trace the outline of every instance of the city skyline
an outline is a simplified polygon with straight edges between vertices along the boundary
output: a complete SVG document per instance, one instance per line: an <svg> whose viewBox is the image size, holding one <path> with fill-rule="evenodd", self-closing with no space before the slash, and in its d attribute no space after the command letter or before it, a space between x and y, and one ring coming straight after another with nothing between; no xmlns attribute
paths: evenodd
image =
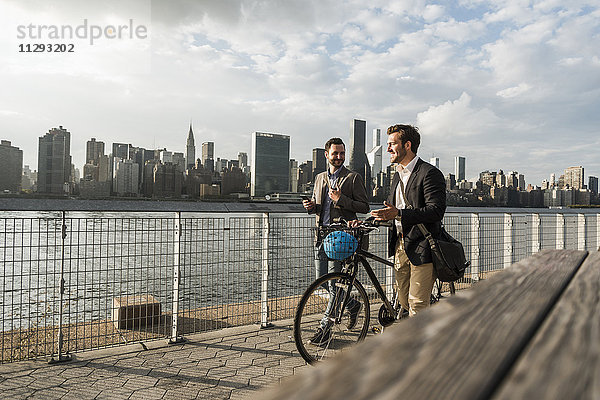
<svg viewBox="0 0 600 400"><path fill-rule="evenodd" d="M234 160L239 151L250 153L252 132L279 132L291 137L291 158L303 162L314 148L321 148L329 137L338 136L349 142L348 122L354 118L366 120L367 144L373 129L381 129L384 144L386 127L396 123L412 123L420 128L423 138L418 154L424 161L438 156L443 173L452 172L455 155L467 157L466 179L473 179L482 170L516 170L536 185L570 166L584 165L586 175L600 176L600 161L593 151L600 144L598 108L600 104L597 44L598 28L598 6L584 2L532 2L524 6L483 1L443 4L378 1L368 6L349 2L260 3L254 1L215 3L130 1L125 7L112 8L117 2L23 2L5 0L0 7L0 53L4 62L0 67L0 125L4 139L23 150L23 163L38 170L36 142L49 129L63 125L70 131L73 163L80 169L85 160L85 143L94 136L108 145L125 141L144 148L165 148L185 154L185 138L192 119L197 153L201 142L214 142L217 155ZM134 19L147 27L152 39L145 42L109 41L100 38L92 47L78 40L75 54L18 54L15 27L25 23L79 25L84 18L91 22ZM127 60L127 54L140 50L148 51L147 58ZM389 156L383 154L383 165L389 164Z"/></svg>
<svg viewBox="0 0 600 400"><path fill-rule="evenodd" d="M106 151L104 155L107 156L115 155L120 158L130 158L128 154L130 147L134 149L142 148L153 151L156 150L160 152L161 161L165 161L162 157L168 156L167 162L172 162L171 157L175 155L185 156L183 152L178 152L174 149L160 148L145 148L142 146L136 146L136 143L110 143L111 147L101 138L92 137L86 141L85 152L85 160L84 165L78 166L73 161L73 167L78 170L82 179L85 175L84 168L91 153L103 153L105 147L112 150ZM235 157L227 158L222 156L216 151L214 142L202 142L201 147L201 154L197 154L196 158L205 166L207 154L214 167L214 163L217 159L232 160L239 160L240 153L244 153L252 164L252 152L239 150ZM458 164L460 159L461 170L467 170L467 157L457 155L452 157L453 162L453 166L446 170L440 167L440 157L425 158L420 154L416 154L425 161L437 167L446 175L450 174L454 175L456 182L460 181L457 172ZM315 156L319 157L320 151L324 152L324 149L314 148L305 158L295 159L290 156L290 161L295 160L298 164L306 162L315 162ZM465 180L471 182L475 182L479 179L482 172L497 171L513 171L513 169L503 167L495 169L491 168L486 168L473 174L473 177L465 176ZM543 187L546 182L551 183L557 177L555 172L550 173L539 182L533 182L525 175L526 182L536 187ZM565 166L559 171L559 176L563 171L566 180L573 180L567 176L570 170L578 169L582 169L581 176L587 167L580 165L571 165ZM588 186L588 180L590 176L596 177L590 173L586 173L582 180L580 176L578 185L573 185L571 181L569 186L579 188ZM186 145L183 146L187 155L191 134L193 145L193 130L190 123L186 137ZM40 140L50 132L63 130L69 131L61 125L58 127L49 128L48 132L38 138ZM390 165L389 158L385 158L387 153L383 155L382 170L384 170ZM27 167L32 170L38 170L31 165L26 163L23 157L23 168ZM368 139L366 145L368 149L372 144L376 149L375 143L379 143L375 137L370 145ZM350 138L344 139L347 149L348 154L350 151ZM353 131L354 125L356 121L363 122L354 118L351 122L350 130ZM374 129L372 133L373 136L380 134L379 129ZM345 165L349 168L349 157L347 154ZM14 147L22 151L19 145L12 144ZM257 132L252 132L250 136L254 136ZM71 136L72 132L66 132ZM376 177L372 176L369 178L373 179ZM72 147L70 150L72 155ZM93 155L97 158L97 154ZM370 165L371 169L374 165ZM185 162L187 165L187 158Z"/></svg>

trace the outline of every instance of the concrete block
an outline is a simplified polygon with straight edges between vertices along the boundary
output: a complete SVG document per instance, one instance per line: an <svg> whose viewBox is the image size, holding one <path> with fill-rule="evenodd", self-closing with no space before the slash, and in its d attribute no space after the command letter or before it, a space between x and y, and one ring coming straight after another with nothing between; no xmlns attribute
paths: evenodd
<svg viewBox="0 0 600 400"><path fill-rule="evenodd" d="M141 295L117 297L113 299L112 319L117 329L132 329L149 326L156 326L160 323L161 309L161 305L159 301L155 299L152 295Z"/></svg>

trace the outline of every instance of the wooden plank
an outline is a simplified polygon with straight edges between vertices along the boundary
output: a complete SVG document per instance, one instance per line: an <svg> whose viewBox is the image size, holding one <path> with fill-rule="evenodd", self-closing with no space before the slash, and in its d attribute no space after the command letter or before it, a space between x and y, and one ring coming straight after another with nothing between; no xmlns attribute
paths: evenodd
<svg viewBox="0 0 600 400"><path fill-rule="evenodd" d="M600 399L600 252L595 252L588 256L544 323L499 389L496 399Z"/></svg>
<svg viewBox="0 0 600 400"><path fill-rule="evenodd" d="M259 398L284 399L433 399L453 398L476 399L489 397L539 326L586 256L588 252L571 250L545 250L504 270L490 279L435 306L416 317L397 323L380 336L370 339L348 352L288 380L275 391L260 394Z"/></svg>

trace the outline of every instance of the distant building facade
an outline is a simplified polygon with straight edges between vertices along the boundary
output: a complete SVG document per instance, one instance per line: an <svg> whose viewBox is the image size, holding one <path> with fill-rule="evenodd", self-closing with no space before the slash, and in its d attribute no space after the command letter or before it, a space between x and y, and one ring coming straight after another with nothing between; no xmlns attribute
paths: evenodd
<svg viewBox="0 0 600 400"><path fill-rule="evenodd" d="M349 148L346 149L347 157L349 153L349 159L348 168L358 173L362 176L368 193L371 193L371 169L367 157L365 149L366 145L366 121L355 119L351 121L350 138Z"/></svg>
<svg viewBox="0 0 600 400"><path fill-rule="evenodd" d="M139 184L138 180L139 174L139 165L128 159L124 160L119 160L115 162L115 166L113 180L113 192L120 196L136 196L139 192Z"/></svg>
<svg viewBox="0 0 600 400"><path fill-rule="evenodd" d="M312 150L312 169L311 174L310 181L314 181L314 177L318 174L325 171L327 168L327 160L324 154L326 149L322 148L316 148Z"/></svg>
<svg viewBox="0 0 600 400"><path fill-rule="evenodd" d="M466 158L461 156L456 156L455 159L455 176L457 181L459 182L466 179Z"/></svg>
<svg viewBox="0 0 600 400"><path fill-rule="evenodd" d="M239 152L238 155L238 161L239 167L243 172L247 173L249 170L248 157L247 153L243 152Z"/></svg>
<svg viewBox="0 0 600 400"><path fill-rule="evenodd" d="M90 139L86 144L86 164L97 164L100 157L104 155L105 147L105 143L100 141L96 141L95 137Z"/></svg>
<svg viewBox="0 0 600 400"><path fill-rule="evenodd" d="M252 156L251 179L251 196L257 197L276 192L287 192L289 187L290 137L286 135L258 132L252 133Z"/></svg>
<svg viewBox="0 0 600 400"><path fill-rule="evenodd" d="M202 165L207 169L214 171L214 142L206 142L202 143Z"/></svg>
<svg viewBox="0 0 600 400"><path fill-rule="evenodd" d="M69 183L71 179L70 132L60 126L57 128L52 128L43 136L39 138L38 163L38 178L37 191L41 193L56 194L67 194L69 191Z"/></svg>
<svg viewBox="0 0 600 400"><path fill-rule="evenodd" d="M598 177L593 176L589 176L588 188L592 194L597 195L598 195L598 188L599 190L598 181Z"/></svg>
<svg viewBox="0 0 600 400"><path fill-rule="evenodd" d="M294 193L298 192L298 182L299 172L298 163L295 159L291 159L289 163L290 163L290 170L289 191Z"/></svg>
<svg viewBox="0 0 600 400"><path fill-rule="evenodd" d="M22 186L21 189L24 190L35 190L35 187L37 183L37 174L35 171L31 171L29 165L25 165L23 168L22 182Z"/></svg>
<svg viewBox="0 0 600 400"><path fill-rule="evenodd" d="M153 196L160 198L177 198L181 196L182 192L184 176L178 165L170 163L166 164L159 163L154 166Z"/></svg>
<svg viewBox="0 0 600 400"><path fill-rule="evenodd" d="M23 172L23 151L16 147L12 146L11 142L6 140L0 140L0 171L3 171L0 175L0 191L9 191L15 193L20 192L22 188Z"/></svg>
<svg viewBox="0 0 600 400"><path fill-rule="evenodd" d="M573 166L575 167L570 167L565 170L564 177L564 185L577 190L583 189L585 184L584 181L584 168L581 166Z"/></svg>

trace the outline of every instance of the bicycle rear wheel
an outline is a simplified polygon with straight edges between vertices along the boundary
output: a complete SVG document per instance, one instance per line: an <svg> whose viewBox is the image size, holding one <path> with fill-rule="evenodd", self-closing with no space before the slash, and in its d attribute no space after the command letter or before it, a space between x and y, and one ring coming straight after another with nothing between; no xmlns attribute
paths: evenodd
<svg viewBox="0 0 600 400"><path fill-rule="evenodd" d="M444 283L442 282L438 279L437 278L434 282L432 293L431 292L430 304L433 304L437 302L443 297L442 292ZM448 282L448 288L450 295L454 295L455 293L455 289L454 282Z"/></svg>
<svg viewBox="0 0 600 400"><path fill-rule="evenodd" d="M302 357L310 364L329 358L343 351L351 345L364 339L368 331L369 326L370 312L368 297L365 290L357 279L350 288L351 276L345 273L330 273L321 277L311 284L302 297L298 305L294 320L294 339L298 350ZM349 290L350 296L360 304L360 310L355 314L356 318L355 325L351 323L351 314L348 309L341 310L342 302ZM329 333L325 334L319 344L311 343L330 302L331 297L330 313L327 321ZM331 289L328 291L323 287L336 288L332 299Z"/></svg>

